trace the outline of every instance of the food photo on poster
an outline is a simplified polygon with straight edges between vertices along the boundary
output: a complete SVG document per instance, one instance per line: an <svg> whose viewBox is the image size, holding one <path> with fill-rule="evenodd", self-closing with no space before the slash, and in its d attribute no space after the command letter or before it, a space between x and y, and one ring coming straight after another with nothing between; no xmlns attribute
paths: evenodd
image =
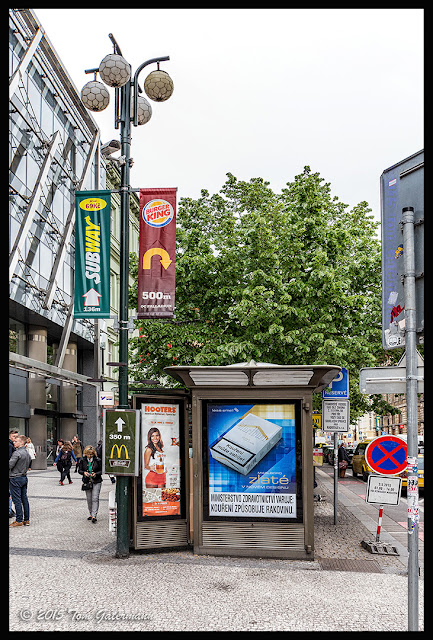
<svg viewBox="0 0 433 640"><path fill-rule="evenodd" d="M141 459L142 467L142 516L159 516L180 515L181 503L180 442L179 404L144 403L141 408L142 423L141 428L142 438Z"/></svg>
<svg viewBox="0 0 433 640"><path fill-rule="evenodd" d="M297 436L295 404L272 404L268 403L252 404L209 403L207 405L208 475L208 517L258 518L286 518L297 519L300 515L297 509L297 497L300 478L296 468L300 468L301 452L300 440Z"/></svg>

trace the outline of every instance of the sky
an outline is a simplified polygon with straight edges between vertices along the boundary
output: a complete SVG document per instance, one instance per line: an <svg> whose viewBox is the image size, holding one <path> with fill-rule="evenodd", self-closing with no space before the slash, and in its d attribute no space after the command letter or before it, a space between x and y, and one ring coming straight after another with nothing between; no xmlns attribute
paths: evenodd
<svg viewBox="0 0 433 640"><path fill-rule="evenodd" d="M134 160L130 179L132 187L178 187L177 197L199 198L202 188L216 194L225 182L228 171L240 180L262 177L277 194L308 165L331 185L331 192L351 208L362 201L367 201L375 218L380 221L380 176L385 169L423 149L423 91L424 13L422 9L47 9L33 9L78 91L94 77L83 70L98 67L102 59L114 50L108 34L112 33L134 72L145 61L158 56L171 56L159 66L170 74L175 87L172 97L164 103L151 102L153 114L148 124L132 128L131 156ZM114 125L114 89L110 88L110 104L104 112L91 113L100 128L102 143L120 136ZM152 64L141 71L138 82L142 89L147 74L157 66Z"/></svg>

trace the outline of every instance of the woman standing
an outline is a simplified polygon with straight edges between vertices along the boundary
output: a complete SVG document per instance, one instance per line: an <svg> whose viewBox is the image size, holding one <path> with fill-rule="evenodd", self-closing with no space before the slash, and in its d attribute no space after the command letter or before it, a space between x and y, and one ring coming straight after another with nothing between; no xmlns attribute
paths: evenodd
<svg viewBox="0 0 433 640"><path fill-rule="evenodd" d="M164 461L165 454L163 454L163 443L159 429L152 427L148 433L148 442L144 454L144 466L149 472L145 479L146 488L165 488L166 484L166 477Z"/></svg>
<svg viewBox="0 0 433 640"><path fill-rule="evenodd" d="M97 515L99 507L99 497L101 489L102 479L102 465L101 461L97 456L96 451L92 446L88 446L84 449L83 456L80 460L78 467L78 471L83 477L82 489L86 494L89 515L88 519L95 523L97 522Z"/></svg>
<svg viewBox="0 0 433 640"><path fill-rule="evenodd" d="M83 454L82 453L82 444L77 435L74 435L71 442L73 448L74 454L77 460L76 466L74 472L77 472L78 468L78 464Z"/></svg>
<svg viewBox="0 0 433 640"><path fill-rule="evenodd" d="M344 445L343 443L339 445L338 452L338 466L339 468L338 475L341 479L345 477L346 470L350 461Z"/></svg>
<svg viewBox="0 0 433 640"><path fill-rule="evenodd" d="M61 448L53 464L56 465L61 474L59 485L63 486L63 482L67 476L70 485L72 482L70 475L70 471L72 464L72 458L76 463L76 459L74 454L72 445L70 441L66 441Z"/></svg>
<svg viewBox="0 0 433 640"><path fill-rule="evenodd" d="M27 439L26 448L30 456L31 460L29 466L29 470L31 470L32 461L36 458L36 453L35 448L29 436Z"/></svg>

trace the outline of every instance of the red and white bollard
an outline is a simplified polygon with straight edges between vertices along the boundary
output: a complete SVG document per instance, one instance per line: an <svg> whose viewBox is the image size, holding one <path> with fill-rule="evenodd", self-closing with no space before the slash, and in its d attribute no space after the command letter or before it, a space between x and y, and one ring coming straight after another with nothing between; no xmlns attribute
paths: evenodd
<svg viewBox="0 0 433 640"><path fill-rule="evenodd" d="M376 542L379 542L380 540L380 533L382 521L383 511L383 505L380 505L379 510L379 517L377 530L376 537Z"/></svg>

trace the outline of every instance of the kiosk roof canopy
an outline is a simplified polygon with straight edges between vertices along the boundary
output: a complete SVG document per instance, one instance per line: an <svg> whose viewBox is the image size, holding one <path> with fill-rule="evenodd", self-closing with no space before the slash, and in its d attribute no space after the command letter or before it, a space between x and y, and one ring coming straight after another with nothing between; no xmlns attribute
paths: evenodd
<svg viewBox="0 0 433 640"><path fill-rule="evenodd" d="M171 366L164 368L164 372L182 383L189 388L196 387L299 387L308 388L313 392L318 392L325 388L341 371L341 367L333 365L279 365L268 363L259 363L252 360L247 363L239 363L223 366Z"/></svg>

